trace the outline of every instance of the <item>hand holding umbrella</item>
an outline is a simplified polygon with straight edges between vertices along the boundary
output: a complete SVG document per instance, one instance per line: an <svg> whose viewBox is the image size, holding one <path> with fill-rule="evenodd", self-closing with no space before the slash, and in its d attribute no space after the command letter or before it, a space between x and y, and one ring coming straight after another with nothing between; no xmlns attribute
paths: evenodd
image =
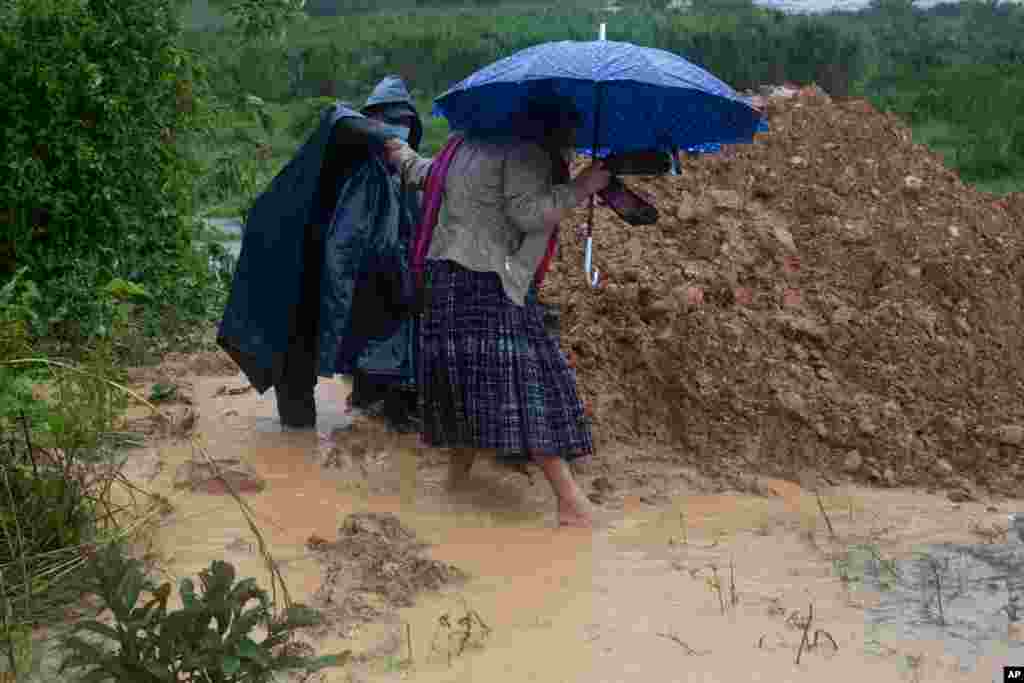
<svg viewBox="0 0 1024 683"><path fill-rule="evenodd" d="M606 188L610 181L611 175L602 161L595 161L573 179L573 187L576 194L578 204L581 204L595 194Z"/></svg>

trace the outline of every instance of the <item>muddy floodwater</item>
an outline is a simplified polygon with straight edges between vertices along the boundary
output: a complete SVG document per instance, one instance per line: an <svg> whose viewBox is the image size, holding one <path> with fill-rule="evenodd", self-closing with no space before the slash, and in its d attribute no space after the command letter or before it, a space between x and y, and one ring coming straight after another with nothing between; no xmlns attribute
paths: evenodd
<svg viewBox="0 0 1024 683"><path fill-rule="evenodd" d="M710 493L692 479L669 477L643 454L602 453L579 477L595 502L599 529L588 532L555 529L554 505L546 485L487 462L478 467L468 493L452 494L443 489L445 454L417 450L414 437L399 436L345 412L346 383L329 381L318 386L318 432L281 432L272 395L245 391L243 379L232 376L190 378L198 438L212 457L242 459L266 484L261 492L243 493L294 599L324 609L329 624L307 638L322 652L353 651L352 665L312 680L337 681L621 682L626 681L996 681L1006 664L1024 664L1024 640L1005 609L1021 568L1012 537L999 533L1015 503L990 501L955 505L943 498L910 491L834 487L813 492L788 481L758 480L758 494ZM168 497L174 510L146 535L143 548L171 578L194 574L219 557L269 587L267 565L237 505L229 496L175 489L175 473L194 453L190 441L157 443L131 457L128 472L140 485ZM945 626L922 616L935 601L913 569L913 560L951 545L962 549L985 546L1003 562L986 580L976 565L946 580ZM985 592L972 623L967 592L949 597L961 583ZM655 495L647 494L652 482L670 482ZM903 581L885 580L887 568Z"/></svg>

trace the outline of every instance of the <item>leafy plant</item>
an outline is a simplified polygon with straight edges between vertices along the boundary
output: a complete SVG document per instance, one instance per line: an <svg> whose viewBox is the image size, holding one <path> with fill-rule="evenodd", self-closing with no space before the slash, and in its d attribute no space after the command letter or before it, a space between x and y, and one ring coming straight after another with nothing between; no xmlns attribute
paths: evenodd
<svg viewBox="0 0 1024 683"><path fill-rule="evenodd" d="M61 669L85 669L87 682L128 681L135 683L176 683L186 681L217 683L264 683L272 680L276 672L303 670L310 672L343 665L351 653L312 658L298 654L291 640L296 630L320 623L316 612L295 604L275 618L269 596L251 578L237 581L233 565L218 560L200 574L201 590L197 591L192 579L182 580L179 591L183 606L180 610L168 611L171 583L164 583L158 587L146 578L140 561L126 557L118 546L111 545L91 562L91 590L114 615L113 626L96 620L81 621L65 642L70 651ZM251 637L254 628L265 626L268 635L259 643ZM107 647L111 642L117 646L113 651ZM139 603L145 593L149 599Z"/></svg>
<svg viewBox="0 0 1024 683"><path fill-rule="evenodd" d="M210 6L222 9L234 20L233 29L239 39L246 42L257 40L273 39L282 40L287 34L287 28L304 14L305 0L214 0Z"/></svg>
<svg viewBox="0 0 1024 683"><path fill-rule="evenodd" d="M173 400L178 394L178 389L177 385L171 384L164 384L158 382L152 387L149 398L150 402L157 403Z"/></svg>
<svg viewBox="0 0 1024 683"><path fill-rule="evenodd" d="M151 334L159 333L169 308L185 316L209 318L217 284L208 260L197 259L189 234L196 166L191 156L192 139L209 123L205 71L194 54L180 46L179 0L142 0L67 2L52 0L4 0L7 20L0 24L0 62L10 66L0 76L0 178L0 287L5 287L18 272L14 303L7 313L23 321L31 337L61 340L69 351L108 331L114 300L95 294L110 283L136 283L152 295L142 310Z"/></svg>

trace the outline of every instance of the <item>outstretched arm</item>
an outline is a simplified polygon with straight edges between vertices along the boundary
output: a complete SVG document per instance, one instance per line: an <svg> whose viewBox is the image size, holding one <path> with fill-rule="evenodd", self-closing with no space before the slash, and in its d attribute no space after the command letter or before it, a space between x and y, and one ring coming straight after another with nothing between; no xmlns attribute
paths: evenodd
<svg viewBox="0 0 1024 683"><path fill-rule="evenodd" d="M406 143L396 138L389 140L385 143L386 157L393 166L398 169L403 184L418 190L423 190L428 176L433 159L421 157Z"/></svg>

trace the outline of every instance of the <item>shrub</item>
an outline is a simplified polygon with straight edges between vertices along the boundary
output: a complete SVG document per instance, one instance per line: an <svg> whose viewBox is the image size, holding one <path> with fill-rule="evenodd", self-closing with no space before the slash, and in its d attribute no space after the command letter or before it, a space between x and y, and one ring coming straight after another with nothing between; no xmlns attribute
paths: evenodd
<svg viewBox="0 0 1024 683"><path fill-rule="evenodd" d="M162 304L145 309L154 320L174 306L187 316L208 315L216 281L207 263L193 250L190 221L194 166L186 151L191 140L205 123L205 76L193 54L180 47L177 0L6 0L9 15L0 27L0 122L0 250L0 284L11 280L16 264L39 292L31 312L33 336L52 335L74 343L101 333L113 310L110 299L96 296L97 289L118 277L145 285Z"/></svg>
<svg viewBox="0 0 1024 683"><path fill-rule="evenodd" d="M315 671L344 664L350 653L316 658L300 655L291 640L297 630L319 623L316 613L300 605L291 606L275 619L268 595L250 578L236 582L235 570L228 562L216 561L200 573L201 589L198 593L191 579L182 580L179 591L184 608L169 612L170 582L157 587L145 577L140 561L126 558L119 547L113 544L95 557L90 567L90 589L114 615L113 626L93 620L81 621L66 642L70 652L62 668L86 669L89 681L132 681L136 683L176 683L180 681L203 681L211 683L267 683L276 672L295 670ZM252 631L264 625L268 635L261 641L253 640ZM146 592L150 595L145 602L139 601ZM104 647L111 644L118 646L113 651ZM106 642L101 646L94 636Z"/></svg>

